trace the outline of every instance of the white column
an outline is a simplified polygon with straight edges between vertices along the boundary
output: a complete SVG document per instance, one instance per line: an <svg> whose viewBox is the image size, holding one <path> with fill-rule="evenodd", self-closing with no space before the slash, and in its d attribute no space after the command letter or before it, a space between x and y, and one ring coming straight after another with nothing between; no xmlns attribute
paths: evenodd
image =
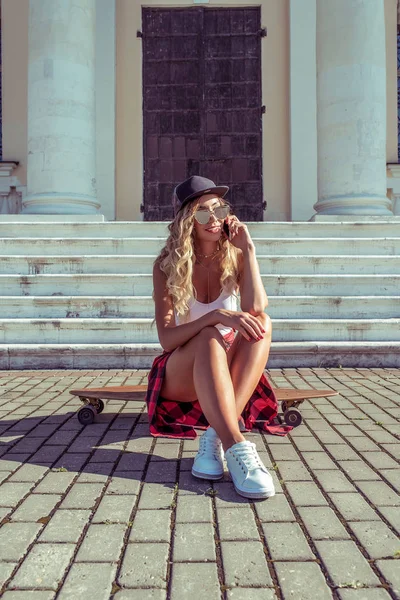
<svg viewBox="0 0 400 600"><path fill-rule="evenodd" d="M30 0L28 78L28 142L27 195L23 201L23 214L85 214L96 213L100 205L96 200L95 92L95 0Z"/></svg>
<svg viewBox="0 0 400 600"><path fill-rule="evenodd" d="M316 202L318 197L317 182L317 118L316 95L316 0L290 0L290 125L291 147L291 220L296 221L309 220L313 214L313 206Z"/></svg>
<svg viewBox="0 0 400 600"><path fill-rule="evenodd" d="M386 195L386 74L384 0L317 0L317 79L318 141L318 201L314 207L320 215L392 215L390 201Z"/></svg>

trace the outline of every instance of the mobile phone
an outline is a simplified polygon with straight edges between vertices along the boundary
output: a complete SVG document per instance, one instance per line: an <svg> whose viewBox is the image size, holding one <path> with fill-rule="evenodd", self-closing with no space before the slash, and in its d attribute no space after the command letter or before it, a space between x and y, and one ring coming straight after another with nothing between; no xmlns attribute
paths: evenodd
<svg viewBox="0 0 400 600"><path fill-rule="evenodd" d="M225 221L223 224L223 230L227 236L229 239L230 237L230 232L228 223Z"/></svg>

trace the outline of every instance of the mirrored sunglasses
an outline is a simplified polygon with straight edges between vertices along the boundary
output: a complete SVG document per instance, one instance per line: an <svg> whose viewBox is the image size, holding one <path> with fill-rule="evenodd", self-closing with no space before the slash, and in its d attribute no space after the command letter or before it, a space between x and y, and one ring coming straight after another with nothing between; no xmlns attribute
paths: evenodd
<svg viewBox="0 0 400 600"><path fill-rule="evenodd" d="M230 211L230 205L217 206L214 210L204 209L199 209L195 211L194 216L198 223L204 225L208 223L210 219L212 213L219 220L224 220L228 215Z"/></svg>

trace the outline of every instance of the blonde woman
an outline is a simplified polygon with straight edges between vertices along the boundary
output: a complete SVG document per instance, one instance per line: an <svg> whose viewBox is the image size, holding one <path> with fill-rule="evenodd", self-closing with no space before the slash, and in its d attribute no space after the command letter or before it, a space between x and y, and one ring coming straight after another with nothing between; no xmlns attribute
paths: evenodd
<svg viewBox="0 0 400 600"><path fill-rule="evenodd" d="M250 498L267 498L275 494L272 477L260 459L254 443L246 440L242 431L251 430L254 424L269 432L284 435L291 427L271 424L277 413L277 402L270 385L263 372L268 358L271 341L271 322L265 311L268 301L260 275L253 242L246 226L233 216L224 198L229 189L203 177L193 175L175 188L175 218L169 225L169 234L166 244L155 261L153 272L155 318L159 339L164 352L155 359L149 375L147 399L151 435L156 436L195 438L194 426L206 430L200 438L199 450L193 464L192 473L197 478L217 480L224 475L224 456L235 488L240 495ZM236 305L240 293L240 310Z"/></svg>

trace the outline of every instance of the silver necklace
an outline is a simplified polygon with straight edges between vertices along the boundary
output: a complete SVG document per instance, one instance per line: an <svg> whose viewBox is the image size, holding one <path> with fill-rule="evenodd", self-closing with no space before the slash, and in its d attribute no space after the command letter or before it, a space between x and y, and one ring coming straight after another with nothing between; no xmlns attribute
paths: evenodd
<svg viewBox="0 0 400 600"><path fill-rule="evenodd" d="M196 254L196 257L200 257L205 258L213 257L219 252L220 248L216 248L218 249L216 250L211 254L205 255L207 254Z"/></svg>

